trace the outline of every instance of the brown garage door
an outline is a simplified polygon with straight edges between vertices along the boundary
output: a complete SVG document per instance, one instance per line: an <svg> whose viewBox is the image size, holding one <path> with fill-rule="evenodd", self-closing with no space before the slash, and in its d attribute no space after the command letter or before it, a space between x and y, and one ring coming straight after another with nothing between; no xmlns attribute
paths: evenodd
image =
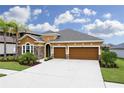
<svg viewBox="0 0 124 93"><path fill-rule="evenodd" d="M54 50L54 58L65 58L66 57L65 54L65 48L63 47L55 47Z"/></svg>
<svg viewBox="0 0 124 93"><path fill-rule="evenodd" d="M93 60L97 60L98 58L98 48L94 47L90 48L92 47L70 47L69 50L69 58L72 59L84 59Z"/></svg>

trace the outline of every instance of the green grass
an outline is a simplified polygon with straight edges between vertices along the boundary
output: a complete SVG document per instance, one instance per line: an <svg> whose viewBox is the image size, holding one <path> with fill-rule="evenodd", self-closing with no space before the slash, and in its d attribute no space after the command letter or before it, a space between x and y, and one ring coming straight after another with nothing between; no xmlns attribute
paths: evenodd
<svg viewBox="0 0 124 93"><path fill-rule="evenodd" d="M0 74L0 77L6 76L6 74Z"/></svg>
<svg viewBox="0 0 124 93"><path fill-rule="evenodd" d="M116 61L116 62L119 67L120 68L101 68L102 73L103 77L104 80L109 82L122 83L124 84L124 59L118 58Z"/></svg>
<svg viewBox="0 0 124 93"><path fill-rule="evenodd" d="M21 65L17 62L0 62L0 69L2 69L15 70L20 71L30 67L30 66Z"/></svg>

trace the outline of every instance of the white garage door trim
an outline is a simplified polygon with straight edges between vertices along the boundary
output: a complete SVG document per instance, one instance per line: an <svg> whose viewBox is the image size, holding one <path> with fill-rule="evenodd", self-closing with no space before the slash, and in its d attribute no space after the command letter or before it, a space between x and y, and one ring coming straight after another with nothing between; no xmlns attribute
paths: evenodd
<svg viewBox="0 0 124 93"><path fill-rule="evenodd" d="M52 46L51 50L51 54L52 54L54 58L54 48L57 47L65 47L65 52L67 56L69 53L69 47L98 47L98 55L101 55L101 51L100 46L96 45L98 46L92 45L94 46Z"/></svg>

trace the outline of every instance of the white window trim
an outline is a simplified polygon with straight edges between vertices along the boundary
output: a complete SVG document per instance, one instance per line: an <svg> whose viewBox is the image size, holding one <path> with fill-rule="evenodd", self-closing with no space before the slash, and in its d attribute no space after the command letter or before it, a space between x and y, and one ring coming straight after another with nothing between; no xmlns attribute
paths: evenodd
<svg viewBox="0 0 124 93"><path fill-rule="evenodd" d="M34 53L34 45L28 42L26 42L26 43L22 45L22 54L26 53L26 45L29 44L30 45L29 48L30 54L31 52L31 45L33 48L33 55ZM25 51L23 53L23 45L25 47Z"/></svg>

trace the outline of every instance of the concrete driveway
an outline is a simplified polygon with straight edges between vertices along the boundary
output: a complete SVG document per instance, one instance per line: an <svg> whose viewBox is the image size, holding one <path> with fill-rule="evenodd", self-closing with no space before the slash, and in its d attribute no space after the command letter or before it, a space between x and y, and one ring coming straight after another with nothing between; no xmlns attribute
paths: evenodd
<svg viewBox="0 0 124 93"><path fill-rule="evenodd" d="M98 62L99 61L89 60L75 60L53 59L51 60L30 68L26 70L9 75L4 77L0 78L0 87L20 87L29 87L33 88L33 87L37 88L41 87L39 88L90 88L103 88L104 86L104 84L100 69Z"/></svg>

